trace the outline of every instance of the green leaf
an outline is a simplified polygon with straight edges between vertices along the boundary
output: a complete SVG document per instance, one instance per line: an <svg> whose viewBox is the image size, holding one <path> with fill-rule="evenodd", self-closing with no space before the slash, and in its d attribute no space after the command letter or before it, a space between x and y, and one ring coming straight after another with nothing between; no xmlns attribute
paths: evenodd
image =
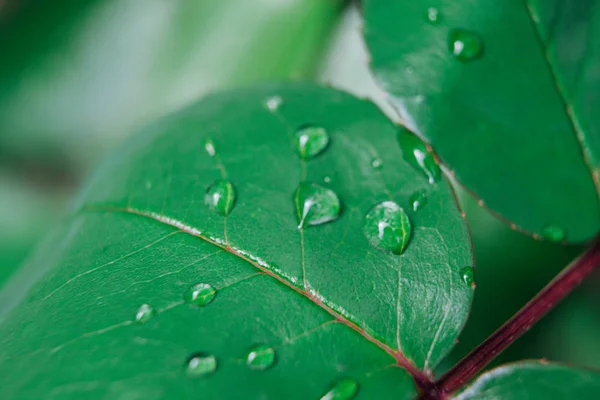
<svg viewBox="0 0 600 400"><path fill-rule="evenodd" d="M595 371L580 369L558 364L552 364L532 361L510 364L496 368L481 376L469 387L453 399L458 400L487 399L491 400L518 399L540 400L583 399L596 399L600 390L600 374Z"/></svg>
<svg viewBox="0 0 600 400"><path fill-rule="evenodd" d="M162 120L135 137L100 169L79 199L74 213L0 294L0 389L3 398L34 397L54 393L66 398L97 398L142 395L171 398L203 394L207 397L282 398L334 398L354 392L355 380L361 398L413 398L416 394L413 379L399 364L418 374L415 366L429 371L448 353L465 321L474 290L462 280L461 268L474 265L467 227L446 179L430 185L427 176L404 161L396 138L398 129L371 103L334 90L307 84L288 84L251 88L212 96ZM401 256L372 246L363 232L364 217L374 205L391 200L404 209L411 222L411 238ZM340 205L339 218L299 228L294 193L302 182L314 183L336 194ZM307 161L297 154L293 132L309 124L323 128L331 140L325 150ZM205 204L205 192L216 180L228 179L235 189L235 202L226 217ZM273 365L257 370L249 354L265 347L275 350ZM414 191L427 192L427 204L415 212L409 199ZM217 291L203 304L188 300L211 292L210 286ZM274 95L280 97L278 108L268 107ZM207 377L211 364L211 355L216 358L216 370Z"/></svg>
<svg viewBox="0 0 600 400"><path fill-rule="evenodd" d="M410 0L365 0L363 8L365 21L364 36L371 54L371 67L381 87L390 94L390 98L406 126L430 143L452 174L486 205L518 229L548 240L582 242L594 237L600 228L600 208L597 191L591 171L598 180L600 150L599 75L594 71L600 60L598 9L595 0L516 0L498 1L434 0L423 3Z"/></svg>
<svg viewBox="0 0 600 400"><path fill-rule="evenodd" d="M8 152L43 160L66 160L77 165L89 166L134 128L183 105L214 89L267 79L310 77L319 60L318 56L343 5L343 0L297 0L252 2L233 0L174 1L152 0L24 0L0 26L0 46L3 56L0 72L0 145Z"/></svg>

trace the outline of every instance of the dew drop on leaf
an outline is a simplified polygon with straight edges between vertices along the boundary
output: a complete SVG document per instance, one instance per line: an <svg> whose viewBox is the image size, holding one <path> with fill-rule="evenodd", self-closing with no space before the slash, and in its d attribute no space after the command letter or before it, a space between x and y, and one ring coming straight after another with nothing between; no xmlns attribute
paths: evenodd
<svg viewBox="0 0 600 400"><path fill-rule="evenodd" d="M149 305L147 304L142 304L138 309L135 316L135 321L139 323L144 323L153 318L156 313L154 309Z"/></svg>
<svg viewBox="0 0 600 400"><path fill-rule="evenodd" d="M310 126L303 126L297 130L294 136L294 144L299 155L304 159L308 159L316 156L325 150L329 142L329 136L326 130L322 127Z"/></svg>
<svg viewBox="0 0 600 400"><path fill-rule="evenodd" d="M433 184L440 179L441 174L441 170L433 155L428 151L424 143L412 133L405 129L401 129L398 135L398 142L399 142L404 160L414 167L422 171L428 177L429 183Z"/></svg>
<svg viewBox="0 0 600 400"><path fill-rule="evenodd" d="M350 378L343 378L336 382L331 388L320 400L349 400L354 398L358 392L359 386L358 382Z"/></svg>
<svg viewBox="0 0 600 400"><path fill-rule="evenodd" d="M374 246L386 250L391 251L396 254L402 254L406 248L411 236L411 226L410 221L407 215L399 205L392 201L385 201L373 207L367 214L364 220L363 231L367 239Z"/></svg>
<svg viewBox="0 0 600 400"><path fill-rule="evenodd" d="M433 7L431 7L427 9L426 17L428 22L432 24L432 25L436 25L440 22L441 18L441 15L438 9Z"/></svg>
<svg viewBox="0 0 600 400"><path fill-rule="evenodd" d="M212 355L204 353L195 353L187 360L186 367L186 376L193 378L201 378L210 375L216 371L217 367L217 362L216 358Z"/></svg>
<svg viewBox="0 0 600 400"><path fill-rule="evenodd" d="M383 165L382 160L378 158L376 158L372 160L371 164L373 168L377 169L381 169Z"/></svg>
<svg viewBox="0 0 600 400"><path fill-rule="evenodd" d="M268 109L272 112L276 112L283 103L283 99L279 96L275 95L275 96L270 97L266 100L265 104Z"/></svg>
<svg viewBox="0 0 600 400"><path fill-rule="evenodd" d="M209 284L205 283L199 283L192 286L186 290L183 297L185 302L189 304L193 304L201 306L205 306L213 300L217 293L215 288Z"/></svg>
<svg viewBox="0 0 600 400"><path fill-rule="evenodd" d="M555 225L548 225L543 229L542 233L544 238L549 241L554 242L559 242L563 241L566 237L566 232L562 227Z"/></svg>
<svg viewBox="0 0 600 400"><path fill-rule="evenodd" d="M469 287L473 287L474 281L474 271L473 267L464 267L460 270L460 274L463 280Z"/></svg>
<svg viewBox="0 0 600 400"><path fill-rule="evenodd" d="M464 62L476 59L482 55L483 51L483 40L474 32L462 29L451 29L448 35L448 46L450 51L455 57L457 59Z"/></svg>
<svg viewBox="0 0 600 400"><path fill-rule="evenodd" d="M312 183L302 182L295 191L294 200L296 211L299 223L298 228L301 229L309 225L319 225L334 220L339 217L340 209L340 202L336 193L319 185Z"/></svg>
<svg viewBox="0 0 600 400"><path fill-rule="evenodd" d="M258 345L251 348L247 356L246 361L249 368L257 370L265 370L271 367L275 362L275 350L269 346L263 345Z"/></svg>
<svg viewBox="0 0 600 400"><path fill-rule="evenodd" d="M227 216L233 208L236 198L235 188L231 182L227 180L217 180L208 188L205 197L205 204L212 210L223 216Z"/></svg>
<svg viewBox="0 0 600 400"><path fill-rule="evenodd" d="M427 194L425 190L418 190L411 194L409 198L410 203L413 207L413 211L418 211L424 207L427 202Z"/></svg>
<svg viewBox="0 0 600 400"><path fill-rule="evenodd" d="M214 157L216 154L216 150L213 142L209 139L207 139L204 146L205 150L208 154L210 157Z"/></svg>

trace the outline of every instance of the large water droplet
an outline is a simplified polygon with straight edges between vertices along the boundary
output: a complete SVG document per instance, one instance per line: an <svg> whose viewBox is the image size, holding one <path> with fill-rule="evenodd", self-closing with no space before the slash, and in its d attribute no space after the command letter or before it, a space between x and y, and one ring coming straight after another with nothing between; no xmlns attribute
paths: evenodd
<svg viewBox="0 0 600 400"><path fill-rule="evenodd" d="M154 309L149 305L148 304L144 304L139 307L139 308L136 313L135 317L135 321L139 323L144 323L153 318L156 313Z"/></svg>
<svg viewBox="0 0 600 400"><path fill-rule="evenodd" d="M424 207L427 202L427 192L424 190L418 190L411 194L410 198L409 199L411 205L412 203L413 211L418 211Z"/></svg>
<svg viewBox="0 0 600 400"><path fill-rule="evenodd" d="M484 45L482 39L474 32L462 29L452 29L448 35L448 45L451 52L458 60L464 62L476 59L482 55Z"/></svg>
<svg viewBox="0 0 600 400"><path fill-rule="evenodd" d="M402 152L404 160L406 161L414 167L423 171L428 178L430 183L434 183L440 179L441 174L441 170L433 155L428 151L424 143L412 133L405 129L401 129L398 135L398 139Z"/></svg>
<svg viewBox="0 0 600 400"><path fill-rule="evenodd" d="M359 387L358 382L350 378L343 378L336 382L332 387L320 400L349 400L355 397L358 391Z"/></svg>
<svg viewBox="0 0 600 400"><path fill-rule="evenodd" d="M555 225L547 225L543 230L542 232L545 239L552 242L559 242L563 241L566 237L566 232L562 227Z"/></svg>
<svg viewBox="0 0 600 400"><path fill-rule="evenodd" d="M463 267L460 271L460 276L461 276L463 280L468 286L473 287L474 281L474 268L472 267Z"/></svg>
<svg viewBox="0 0 600 400"><path fill-rule="evenodd" d="M386 201L377 205L370 210L365 217L363 231L366 237L373 246L399 254L403 253L410 239L411 233L411 227L409 218L402 208L393 201Z"/></svg>
<svg viewBox="0 0 600 400"><path fill-rule="evenodd" d="M186 372L187 376L194 378L199 378L204 377L210 375L216 371L217 367L217 362L216 358L212 355L204 353L195 353L187 360L186 367Z"/></svg>
<svg viewBox="0 0 600 400"><path fill-rule="evenodd" d="M329 142L329 136L324 128L313 126L303 126L297 130L294 136L294 142L299 155L304 159L306 159L314 157L321 153L327 146Z"/></svg>
<svg viewBox="0 0 600 400"><path fill-rule="evenodd" d="M438 9L433 7L431 7L427 9L426 18L427 16L427 21L433 25L437 25L441 20L441 15Z"/></svg>
<svg viewBox="0 0 600 400"><path fill-rule="evenodd" d="M250 349L246 360L248 366L252 369L260 370L264 370L270 368L274 364L275 360L275 353L274 349L268 346L264 345L257 345Z"/></svg>
<svg viewBox="0 0 600 400"><path fill-rule="evenodd" d="M199 283L189 287L184 294L184 300L186 303L199 305L200 306L205 306L213 300L217 293L216 289L209 284L205 283Z"/></svg>
<svg viewBox="0 0 600 400"><path fill-rule="evenodd" d="M309 225L319 225L334 220L339 217L340 207L340 202L335 192L313 183L302 182L295 191L294 200L297 215L299 223L298 228L303 228Z"/></svg>
<svg viewBox="0 0 600 400"><path fill-rule="evenodd" d="M212 210L223 216L227 216L233 208L236 197L235 189L232 183L227 180L217 180L209 187L205 195L205 204Z"/></svg>

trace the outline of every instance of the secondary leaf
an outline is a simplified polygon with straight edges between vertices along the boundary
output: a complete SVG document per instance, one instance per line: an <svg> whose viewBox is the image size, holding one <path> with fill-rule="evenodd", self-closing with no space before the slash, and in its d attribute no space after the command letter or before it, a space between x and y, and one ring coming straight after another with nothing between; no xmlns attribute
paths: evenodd
<svg viewBox="0 0 600 400"><path fill-rule="evenodd" d="M456 400L470 400L479 399L483 400L526 399L532 400L589 399L596 399L600 390L600 374L595 371L574 368L558 364L551 364L532 361L528 361L499 367L484 374L462 393L455 397Z"/></svg>
<svg viewBox="0 0 600 400"><path fill-rule="evenodd" d="M397 138L397 130L373 104L331 89L305 84L264 86L214 95L151 126L106 163L82 195L75 213L0 295L0 390L6 398L33 397L48 393L82 398L155 393L155 397L178 398L192 394L220 398L319 398L329 391L349 394L356 383L363 398L410 398L416 396L413 379L399 364L420 375L415 366L430 371L451 348L468 314L473 288L463 280L463 268L474 266L469 235L447 180L431 184L426 175L403 160ZM399 226L410 237L401 256L371 245L362 228L369 209L383 202L394 202L406 213ZM294 132L310 124L328 135L328 146L307 161L298 155ZM414 212L410 198L413 193L427 194L427 204ZM216 191L214 183L231 182L231 189ZM385 236L390 232L382 219L380 229Z"/></svg>
<svg viewBox="0 0 600 400"><path fill-rule="evenodd" d="M408 0L364 0L365 38L372 56L372 68L382 88L391 94L391 100L407 126L432 144L437 153L461 182L488 206L520 229L550 240L585 241L596 235L600 226L600 207L592 173L598 178L600 143L598 104L600 100L600 79L594 68L600 63L596 0L540 0L472 1L436 0L425 3Z"/></svg>

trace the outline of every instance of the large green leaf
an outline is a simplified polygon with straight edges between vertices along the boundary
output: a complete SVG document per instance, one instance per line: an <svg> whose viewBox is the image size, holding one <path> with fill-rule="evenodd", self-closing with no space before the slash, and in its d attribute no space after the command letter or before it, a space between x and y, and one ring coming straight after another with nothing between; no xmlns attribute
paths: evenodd
<svg viewBox="0 0 600 400"><path fill-rule="evenodd" d="M413 379L399 364L418 375L418 368L429 372L451 348L467 316L473 292L470 282L473 260L467 228L447 180L430 184L425 174L405 162L396 138L398 130L373 104L330 89L307 84L271 85L214 95L151 126L107 162L84 191L74 213L0 293L0 392L3 398L43 397L49 393L56 398L119 398L123 397L174 398L203 394L215 398L318 398L342 378L356 380L361 398L410 398L416 395ZM395 201L411 221L402 220L401 228L412 235L402 256L373 247L364 232L365 217L378 202ZM203 380L185 377L184 363L195 351L215 355L218 365L215 374ZM255 371L244 365L248 349L258 344L275 348L275 365L265 371ZM218 293L204 308L186 304L182 298L191 284L210 284ZM310 208L308 215L298 215L294 205L319 185L322 208ZM157 314L141 325L133 320L141 305L149 304ZM308 224L334 216L332 191L342 204L339 219L312 226ZM295 137L298 130L314 137L299 154ZM214 197L204 197L209 187L223 195L213 208ZM414 211L414 193L419 193L420 206ZM383 220L378 226L389 237ZM303 217L305 229L297 229Z"/></svg>
<svg viewBox="0 0 600 400"><path fill-rule="evenodd" d="M0 25L0 47L2 51L2 63L0 67L0 147L11 153L46 159L51 158L88 166L134 127L176 108L216 88L267 79L309 76L316 65L319 51L326 42L328 32L343 5L343 0L300 0L251 2L235 0L85 0L23 0Z"/></svg>
<svg viewBox="0 0 600 400"><path fill-rule="evenodd" d="M425 3L408 0L365 0L364 5L365 37L372 56L372 67L381 87L391 94L390 98L407 126L429 141L441 159L458 179L488 206L519 229L553 240L585 241L598 233L600 225L600 206L591 171L597 176L600 141L598 109L600 79L597 72L600 50L597 0L500 1L433 0Z"/></svg>
<svg viewBox="0 0 600 400"><path fill-rule="evenodd" d="M456 400L470 400L474 399L489 400L527 399L532 400L597 399L600 391L600 373L595 371L579 369L558 364L552 364L533 361L519 363L509 364L492 370L484 374L462 393L455 397Z"/></svg>

